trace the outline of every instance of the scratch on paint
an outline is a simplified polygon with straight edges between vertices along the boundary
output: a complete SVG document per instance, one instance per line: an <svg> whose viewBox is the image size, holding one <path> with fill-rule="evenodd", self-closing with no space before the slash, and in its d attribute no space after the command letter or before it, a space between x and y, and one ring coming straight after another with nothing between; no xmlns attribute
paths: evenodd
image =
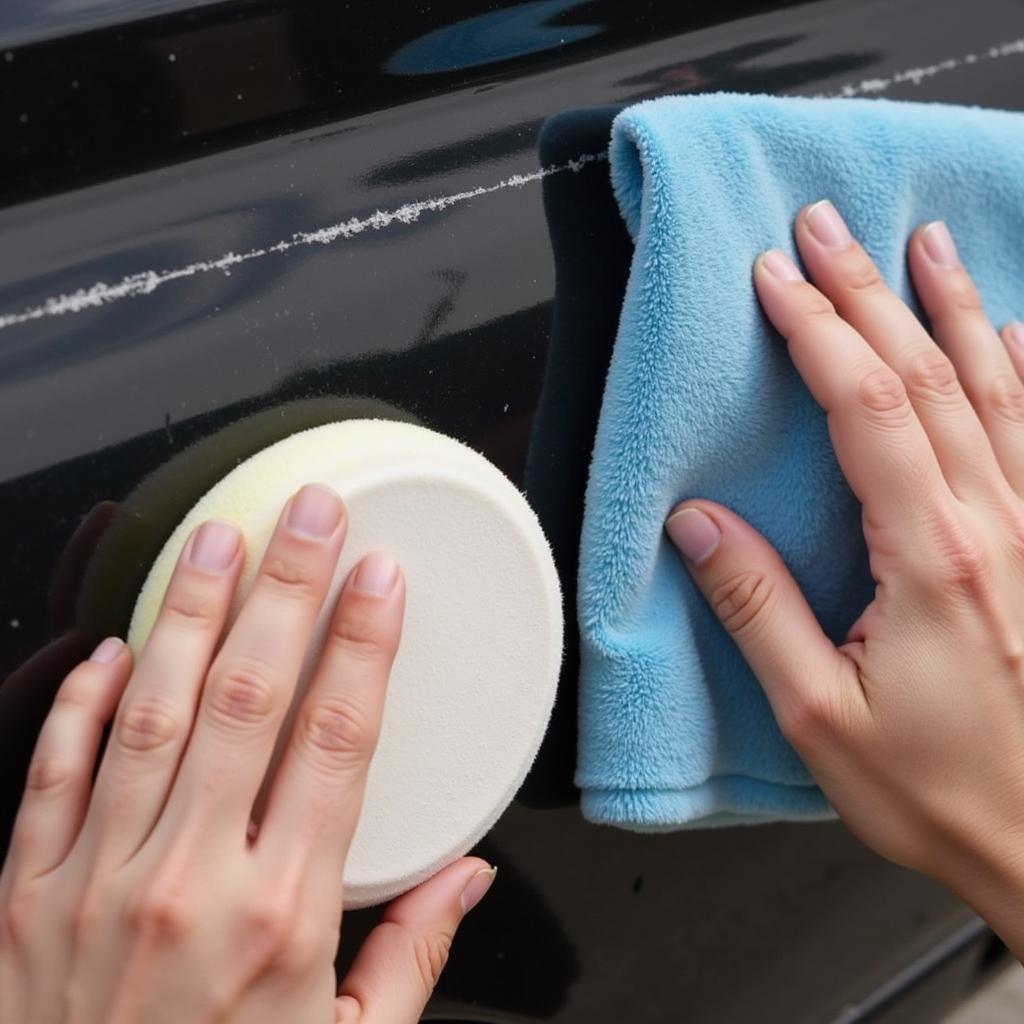
<svg viewBox="0 0 1024 1024"><path fill-rule="evenodd" d="M298 247L331 244L338 240L351 238L367 230L381 230L396 222L410 224L418 220L423 213L440 211L472 199L512 187L521 187L565 171L577 173L590 164L608 159L606 152L584 154L563 164L546 167L530 173L513 175L494 184L443 196L405 204L393 210L378 210L366 218L354 218L315 230L300 232L266 247L251 249L241 253L229 252L215 259L198 261L183 267L160 271L149 270L127 276L117 283L98 282L89 287L47 298L42 304L18 312L0 315L0 330L45 317L60 316L102 306L126 298L152 294L156 289L169 282L213 271L230 274L232 267L273 254L281 254Z"/></svg>
<svg viewBox="0 0 1024 1024"><path fill-rule="evenodd" d="M391 210L378 210L365 218L356 217L313 230L298 232L271 245L238 253L228 252L214 259L198 261L182 267L159 271L147 270L127 276L115 283L97 282L89 287L50 297L40 304L19 311L0 315L0 330L48 317L62 316L104 306L122 299L148 295L167 283L214 271L230 274L233 267L274 254L282 254L301 247L332 244L341 239L349 239L368 230L380 231L396 223L408 225L417 221L425 213L439 212L465 202L510 188L520 188L564 172L578 173L590 164L607 161L606 151L584 154L563 164L549 166L529 173L515 174L496 183L451 194L408 203ZM887 77L878 77L845 84L828 96L841 97L876 95L903 84L919 85L922 81L959 68L1004 57L1024 55L1024 37L925 66L898 71Z"/></svg>
<svg viewBox="0 0 1024 1024"><path fill-rule="evenodd" d="M830 95L849 97L875 94L886 91L894 86L910 83L916 86L926 79L939 74L984 61L1010 56L1024 54L1024 37L1009 42L990 47L986 50L966 54L958 58L950 58L931 65L919 67L897 72L889 77L879 77L846 84L836 93Z"/></svg>

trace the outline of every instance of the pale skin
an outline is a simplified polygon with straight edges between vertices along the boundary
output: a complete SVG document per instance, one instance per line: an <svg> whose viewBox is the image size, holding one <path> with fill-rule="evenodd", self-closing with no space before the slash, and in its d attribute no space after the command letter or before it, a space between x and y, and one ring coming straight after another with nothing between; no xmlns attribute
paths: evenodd
<svg viewBox="0 0 1024 1024"><path fill-rule="evenodd" d="M390 905L338 990L333 964L340 936L343 861L359 815L367 769L378 732L388 676L401 631L406 586L398 566L384 553L372 553L352 571L339 597L324 650L257 827L250 820L317 616L344 542L348 517L339 496L315 484L298 491L285 508L248 599L227 636L220 640L243 560L241 537L230 523L201 525L186 544L151 636L136 663L121 641L110 639L66 678L41 733L0 883L0 1023L5 1024L159 1024L290 1021L299 1024L402 1024L417 1021L444 964L461 917L487 892L495 873L481 858L464 857ZM94 787L90 782L103 724L113 718L113 728Z"/></svg>
<svg viewBox="0 0 1024 1024"><path fill-rule="evenodd" d="M244 552L231 524L204 524L187 543L151 637L137 661L113 638L67 677L40 736L0 885L0 1024L158 1024L183 1021L411 1024L420 1018L462 917L486 894L495 872L480 858L465 857L392 904L337 990L333 963L340 935L343 861L356 824L401 626L405 586L399 567L377 552L354 569L334 610L329 640L256 828L251 816L316 617L345 538L345 506L331 490L311 484L287 504L252 593L233 627L222 635ZM993 330L943 225L918 228L908 245L911 270L935 340L889 290L829 204L814 204L796 218L797 245L815 288L781 252L759 256L753 278L764 310L787 341L796 367L825 411L839 462L860 502L877 592L838 650L828 641L777 553L736 514L710 501L691 498L672 511L666 527L697 583L759 677L781 725L850 829L879 853L951 886L987 918L1019 958L1024 954L1024 350L1024 329ZM94 785L102 725L114 721Z"/></svg>
<svg viewBox="0 0 1024 1024"><path fill-rule="evenodd" d="M995 332L943 223L921 226L909 240L908 259L914 285L931 325L931 336L889 288L830 203L802 210L795 227L797 245L812 285L782 252L764 253L755 264L754 283L764 311L787 342L795 366L827 415L831 439L843 472L863 507L862 521L877 593L838 649L826 638L791 575L769 543L730 510L706 500L685 500L666 524L696 582L760 679L778 721L849 828L882 856L935 877L977 908L1020 960L1024 955L1024 499L1024 336L1016 323Z"/></svg>

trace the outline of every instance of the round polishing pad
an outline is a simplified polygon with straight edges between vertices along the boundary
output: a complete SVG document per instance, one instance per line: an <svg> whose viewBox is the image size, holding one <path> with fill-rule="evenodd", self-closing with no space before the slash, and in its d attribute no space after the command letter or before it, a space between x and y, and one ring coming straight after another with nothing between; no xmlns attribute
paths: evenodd
<svg viewBox="0 0 1024 1024"><path fill-rule="evenodd" d="M374 398L352 394L304 397L248 412L213 430L207 422L201 437L148 472L128 494L108 510L109 519L84 570L76 601L75 624L87 633L100 636L121 631L136 602L140 586L169 533L179 522L183 509L188 508L244 459L295 433L321 425L357 419L382 419L405 422L419 422L407 411Z"/></svg>
<svg viewBox="0 0 1024 1024"><path fill-rule="evenodd" d="M299 432L248 458L206 493L177 527L154 564L137 601L128 639L138 652L152 626L175 563L189 533L205 518L235 521L246 537L247 558L231 617L241 605L285 501L307 481L333 485L349 509L348 535L332 588L319 619L295 698L301 697L317 659L337 592L354 564L370 550L386 550L400 562L407 580L407 605L401 645L391 677L381 734L370 770L363 811L344 870L346 908L381 903L414 886L469 850L491 827L514 796L537 753L552 707L561 660L563 627L558 579L550 551L533 511L513 484L482 456L457 441L418 426L381 420L350 420Z"/></svg>

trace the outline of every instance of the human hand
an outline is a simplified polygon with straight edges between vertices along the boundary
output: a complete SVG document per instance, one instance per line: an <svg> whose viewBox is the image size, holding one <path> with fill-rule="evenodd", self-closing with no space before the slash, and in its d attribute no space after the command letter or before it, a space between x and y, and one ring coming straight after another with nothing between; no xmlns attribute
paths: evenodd
<svg viewBox="0 0 1024 1024"><path fill-rule="evenodd" d="M919 227L908 244L914 285L935 333L935 341L891 290L829 202L803 209L796 222L796 242L816 288L776 249L758 258L753 276L761 305L787 343L797 369L827 415L832 442L845 477L859 500L876 594L838 649L827 639L791 575L769 543L734 513L710 501L688 499L674 510L665 525L699 587L761 681L778 722L846 824L876 852L941 880L974 905L1021 958L1024 954L1024 390L1024 327L1009 325L1000 337L990 324L944 224Z"/></svg>
<svg viewBox="0 0 1024 1024"><path fill-rule="evenodd" d="M387 555L372 553L355 568L341 591L324 651L272 782L258 829L250 821L346 531L345 506L332 490L309 485L287 503L249 596L224 641L220 640L243 560L241 536L229 523L204 523L187 541L151 635L135 666L127 646L111 638L67 677L40 734L0 883L0 1024L155 1024L186 1021L407 1024L417 1020L443 967L454 930L493 880L493 870L479 858L464 858L390 905L337 992L333 967L342 913L342 864L358 820L367 771L380 725L387 679L400 638L405 592L401 571ZM94 784L92 778L104 724L114 723Z"/></svg>

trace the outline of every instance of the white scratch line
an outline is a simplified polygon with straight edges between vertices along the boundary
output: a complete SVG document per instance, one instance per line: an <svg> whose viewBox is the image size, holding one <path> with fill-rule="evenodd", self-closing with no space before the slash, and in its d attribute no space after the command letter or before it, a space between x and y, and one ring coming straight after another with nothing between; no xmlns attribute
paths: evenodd
<svg viewBox="0 0 1024 1024"><path fill-rule="evenodd" d="M469 200L512 187L521 187L565 171L577 173L591 163L608 160L606 150L524 174L516 174L489 186L480 186L466 191L406 204L389 211L378 210L367 218L355 218L311 231L297 233L272 245L239 253L229 252L216 259L200 261L176 269L135 273L114 284L98 282L90 287L48 298L41 304L16 313L0 314L0 330L43 318L60 316L106 305L125 298L151 294L165 283L214 271L230 274L233 266L272 254L280 254L301 246L328 245L340 239L348 239L369 229L380 230L396 222L407 224L417 221L423 213L440 211ZM879 94L904 83L918 85L924 80L961 67L1014 55L1024 55L1024 37L983 50L943 60L931 65L896 72L888 77L878 77L844 85L829 96L848 97Z"/></svg>
<svg viewBox="0 0 1024 1024"><path fill-rule="evenodd" d="M992 46L985 50L969 53L957 58L949 58L931 65L896 72L892 76L866 79L858 83L847 83L836 93L830 95L849 97L860 95L871 95L886 91L892 87L909 82L916 86L926 79L961 67L1008 56L1024 54L1024 37L1012 41Z"/></svg>
<svg viewBox="0 0 1024 1024"><path fill-rule="evenodd" d="M353 218L317 230L298 232L288 238L266 247L251 249L241 253L229 252L216 259L199 261L180 268L160 271L151 270L130 275L113 284L98 282L89 287L47 298L42 304L27 308L20 312L0 315L0 330L42 318L60 316L106 305L125 298L148 295L169 282L215 271L230 275L232 267L272 254L280 254L301 246L329 245L340 239L348 239L369 229L380 230L396 222L410 224L418 220L423 213L440 211L469 200L508 188L521 187L565 171L577 173L589 164L607 160L607 150L599 153L585 154L559 165L552 165L527 174L515 174L492 185L478 187L465 191L406 204L389 211L378 210L366 218Z"/></svg>

